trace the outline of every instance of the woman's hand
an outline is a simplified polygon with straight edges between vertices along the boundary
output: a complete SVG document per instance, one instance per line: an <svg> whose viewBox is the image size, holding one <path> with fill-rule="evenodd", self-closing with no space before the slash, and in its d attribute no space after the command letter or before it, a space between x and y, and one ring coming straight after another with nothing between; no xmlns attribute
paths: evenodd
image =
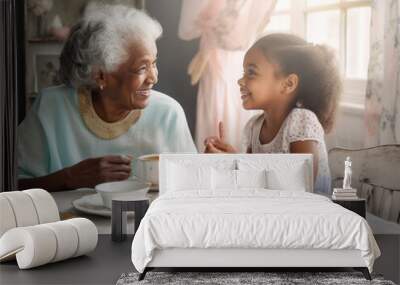
<svg viewBox="0 0 400 285"><path fill-rule="evenodd" d="M131 171L131 165L130 165L132 158L128 156L120 155L111 155L97 158L90 158L82 161L70 167L64 169L65 177L66 181L65 182L66 187L70 189L75 189L83 187L88 187L92 188L99 183L123 180L127 179L130 175Z"/></svg>
<svg viewBox="0 0 400 285"><path fill-rule="evenodd" d="M210 137L206 139L204 143L205 145L205 153L237 153L236 149L232 146L229 144L225 143L225 136L224 131L223 124L221 121L219 124L219 136L217 137Z"/></svg>

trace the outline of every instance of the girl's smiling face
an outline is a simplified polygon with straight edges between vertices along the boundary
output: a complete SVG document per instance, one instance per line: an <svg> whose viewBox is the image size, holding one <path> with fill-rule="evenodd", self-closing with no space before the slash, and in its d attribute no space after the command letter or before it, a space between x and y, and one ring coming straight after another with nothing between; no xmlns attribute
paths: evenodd
<svg viewBox="0 0 400 285"><path fill-rule="evenodd" d="M253 47L246 53L243 66L244 68L244 72L243 77L238 80L238 82L240 89L243 107L246 109L265 109L277 102L280 102L283 98L282 89L283 83L285 80L284 76L280 76L279 68L278 65L267 60L260 48Z"/></svg>

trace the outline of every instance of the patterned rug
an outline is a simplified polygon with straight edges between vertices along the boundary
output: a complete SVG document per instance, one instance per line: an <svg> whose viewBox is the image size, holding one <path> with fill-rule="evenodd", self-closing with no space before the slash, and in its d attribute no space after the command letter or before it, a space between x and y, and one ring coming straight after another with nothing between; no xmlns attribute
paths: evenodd
<svg viewBox="0 0 400 285"><path fill-rule="evenodd" d="M391 281L385 280L379 275L372 275L373 281L366 280L361 272L148 272L144 280L138 281L139 273L132 273L122 274L116 284L119 285L128 285L141 284L139 285L152 284L162 285L165 284L179 285L192 284L209 284L218 285L216 284L229 285L235 284L239 285L248 284L287 285L308 284L348 285L352 284L396 285Z"/></svg>

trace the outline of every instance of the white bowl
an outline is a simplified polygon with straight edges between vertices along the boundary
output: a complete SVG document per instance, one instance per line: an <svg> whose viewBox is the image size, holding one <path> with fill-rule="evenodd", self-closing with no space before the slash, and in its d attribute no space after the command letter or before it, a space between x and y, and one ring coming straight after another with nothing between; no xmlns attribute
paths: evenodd
<svg viewBox="0 0 400 285"><path fill-rule="evenodd" d="M104 205L105 206L111 209L112 205L112 200L123 199L133 199L131 200L139 199L145 197L151 185L151 183L144 182L136 180L123 180L125 181L110 182L99 184L95 186L95 190L101 195Z"/></svg>

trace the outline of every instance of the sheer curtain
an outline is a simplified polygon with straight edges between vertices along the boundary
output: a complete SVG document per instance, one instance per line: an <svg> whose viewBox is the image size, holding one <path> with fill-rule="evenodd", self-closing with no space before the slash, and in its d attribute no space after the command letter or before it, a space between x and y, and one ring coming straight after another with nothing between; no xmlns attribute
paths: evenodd
<svg viewBox="0 0 400 285"><path fill-rule="evenodd" d="M16 144L16 132L18 120L18 109L21 108L21 120L25 106L24 101L18 106L18 96L24 99L24 74L23 70L24 60L24 19L23 15L24 7L24 1L12 0L0 1L0 13L1 17L0 36L0 64L1 68L0 77L0 117L1 133L0 146L1 150L0 165L0 191L13 191L17 190L16 174L16 152L15 148Z"/></svg>
<svg viewBox="0 0 400 285"><path fill-rule="evenodd" d="M265 29L277 0L184 0L183 2L179 27L179 36L185 40L191 40L200 37L200 44L198 52L191 61L188 70L193 85L199 82L199 87L197 97L196 126L195 139L199 152L204 149L203 142L206 137L218 135L218 122L223 121L225 129L226 141L240 149L241 136L244 125L254 113L243 109L241 102L239 89L237 81L241 76L243 70L242 65L245 52L256 39Z"/></svg>
<svg viewBox="0 0 400 285"><path fill-rule="evenodd" d="M390 144L400 144L400 0L374 0L372 4L371 17L371 34L370 57L366 98L365 105L365 121L367 128L365 143L366 147L371 147ZM400 223L400 204L399 177L395 175L390 175L390 170L394 169L398 172L397 166L399 159L399 145L368 149L370 153L377 152L373 157L376 169L370 166L370 169L375 170L374 174L368 173L362 173L369 179L360 183L360 195L368 201L367 210L375 215L385 219ZM383 157L385 164L378 162ZM384 165L390 168L385 171Z"/></svg>
<svg viewBox="0 0 400 285"><path fill-rule="evenodd" d="M385 144L400 144L400 0L375 0L372 5L371 22L371 35L370 58L368 77L366 100L366 123L367 127L366 142L367 147Z"/></svg>

